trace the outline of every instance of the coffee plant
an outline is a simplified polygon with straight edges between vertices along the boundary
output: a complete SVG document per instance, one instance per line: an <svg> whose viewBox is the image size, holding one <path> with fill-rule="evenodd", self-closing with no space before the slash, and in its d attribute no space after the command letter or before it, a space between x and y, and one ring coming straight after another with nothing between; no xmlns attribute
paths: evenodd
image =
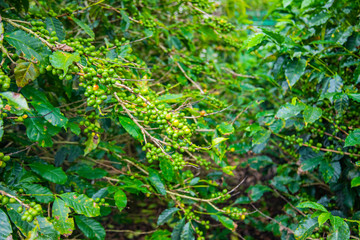
<svg viewBox="0 0 360 240"><path fill-rule="evenodd" d="M84 1L2 0L0 4L0 147L0 239L170 239L174 240L215 239L359 239L360 129L358 116L360 72L359 2L341 0L319 1L304 0L262 1L256 5L253 1L167 0L116 0ZM263 26L256 25L246 13L246 7L254 6L265 12Z"/></svg>

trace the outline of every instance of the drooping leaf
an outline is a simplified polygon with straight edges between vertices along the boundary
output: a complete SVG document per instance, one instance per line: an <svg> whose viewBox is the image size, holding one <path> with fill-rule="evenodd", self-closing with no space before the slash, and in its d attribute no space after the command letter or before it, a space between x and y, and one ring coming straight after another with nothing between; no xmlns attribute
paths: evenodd
<svg viewBox="0 0 360 240"><path fill-rule="evenodd" d="M286 79L290 87L294 86L294 85L300 78L303 74L305 70L306 66L306 60L297 58L296 58L292 60L289 60L288 64L286 65L285 72Z"/></svg>
<svg viewBox="0 0 360 240"><path fill-rule="evenodd" d="M79 228L84 234L87 238L91 239L100 240L104 240L106 235L105 229L104 229L100 223L95 220L94 219L79 215L80 216L75 216L75 220L76 224Z"/></svg>
<svg viewBox="0 0 360 240"><path fill-rule="evenodd" d="M191 226L190 222L189 222L185 224L182 230L180 238L182 240L195 240L195 238L193 234L193 230Z"/></svg>
<svg viewBox="0 0 360 240"><path fill-rule="evenodd" d="M120 123L129 134L136 139L141 142L144 140L143 135L140 128L135 124L135 122L130 119L130 118L122 116L119 116L119 121Z"/></svg>
<svg viewBox="0 0 360 240"><path fill-rule="evenodd" d="M182 218L177 224L174 228L171 235L171 239L174 240L181 240L181 233L185 224L185 218Z"/></svg>
<svg viewBox="0 0 360 240"><path fill-rule="evenodd" d="M84 30L86 34L87 34L93 39L95 39L95 35L91 28L85 23L80 20L73 17L70 18L80 27Z"/></svg>
<svg viewBox="0 0 360 240"><path fill-rule="evenodd" d="M29 165L32 170L39 175L45 179L51 182L53 182L58 184L62 184L66 183L67 179L67 175L65 173L60 167L58 168L55 167L51 165L47 165L39 163L33 163Z"/></svg>
<svg viewBox="0 0 360 240"><path fill-rule="evenodd" d="M51 147L53 143L51 137L57 134L60 130L60 128L54 126L49 123L40 117L29 115L29 117L24 121L26 128L26 132L29 139L34 142L38 142L39 145L43 147Z"/></svg>
<svg viewBox="0 0 360 240"><path fill-rule="evenodd" d="M295 235L296 239L300 240L304 240L308 238L312 233L317 226L318 226L318 222L316 218L306 217L308 218L306 218L300 222L298 227L295 231Z"/></svg>
<svg viewBox="0 0 360 240"><path fill-rule="evenodd" d="M25 57L28 59L36 58L35 59L41 62L45 61L46 56L48 56L51 52L46 45L43 44L40 40L21 30L19 30L5 35L4 38L7 42L18 50L24 53Z"/></svg>
<svg viewBox="0 0 360 240"><path fill-rule="evenodd" d="M166 190L164 184L161 179L159 175L154 170L150 169L149 172L149 180L150 182L160 194L165 195L166 195Z"/></svg>
<svg viewBox="0 0 360 240"><path fill-rule="evenodd" d="M108 174L107 171L101 168L91 168L91 167L87 165L83 165L76 171L79 175L80 176L87 179L98 179L102 178Z"/></svg>
<svg viewBox="0 0 360 240"><path fill-rule="evenodd" d="M322 110L319 108L318 107L306 106L304 111L303 113L304 121L305 119L305 124L312 123L319 119L320 118L322 114Z"/></svg>
<svg viewBox="0 0 360 240"><path fill-rule="evenodd" d="M95 203L93 199L89 198L85 195L72 192L68 192L70 193L65 193L60 195L60 196L65 202L69 207L73 208L76 213L86 215L84 216L91 217L95 217L100 215L100 207Z"/></svg>
<svg viewBox="0 0 360 240"><path fill-rule="evenodd" d="M325 207L318 203L314 202L306 201L307 202L303 202L297 205L298 208L309 208L319 210L325 212L327 212L327 209Z"/></svg>
<svg viewBox="0 0 360 240"><path fill-rule="evenodd" d="M354 178L351 180L351 188L360 186L360 177L359 176Z"/></svg>
<svg viewBox="0 0 360 240"><path fill-rule="evenodd" d="M53 224L44 217L38 216L35 221L37 222L37 224L39 227L36 238L38 240L60 239L60 233L55 229Z"/></svg>
<svg viewBox="0 0 360 240"><path fill-rule="evenodd" d="M96 149L100 141L100 136L99 134L95 134L95 135L92 136L91 134L88 138L88 139L85 144L86 147L84 151L84 156L85 156L93 150Z"/></svg>
<svg viewBox="0 0 360 240"><path fill-rule="evenodd" d="M17 62L17 64L14 70L15 75L16 83L18 87L22 87L26 86L29 82L35 80L39 75L39 71L37 67L34 63L30 61L30 62L20 59Z"/></svg>
<svg viewBox="0 0 360 240"><path fill-rule="evenodd" d="M52 17L47 17L45 21L47 31L48 29L49 33L51 33L55 31L57 36L60 42L61 41L65 39L66 32L65 34L64 28L62 22L57 19L58 18Z"/></svg>
<svg viewBox="0 0 360 240"><path fill-rule="evenodd" d="M179 211L179 209L175 207L175 208L166 209L160 214L158 218L157 223L158 226L162 225L170 220L174 214L178 211Z"/></svg>
<svg viewBox="0 0 360 240"><path fill-rule="evenodd" d="M67 236L71 235L73 230L74 230L74 220L73 218L69 218L70 209L66 206L64 201L59 198L55 198L55 200L52 207L52 216L57 220L55 221L54 222L54 228L62 234L62 235Z"/></svg>
<svg viewBox="0 0 360 240"><path fill-rule="evenodd" d="M218 216L219 221L227 228L231 230L231 231L235 231L237 227L237 225L234 221L229 218L225 216Z"/></svg>
<svg viewBox="0 0 360 240"><path fill-rule="evenodd" d="M360 144L360 129L354 129L353 131L349 133L350 134L346 137L345 142L345 146L343 147L346 147L358 145Z"/></svg>
<svg viewBox="0 0 360 240"><path fill-rule="evenodd" d="M8 218L8 217L4 211L0 209L0 239L8 239L8 238L12 233L13 232L12 229L11 224Z"/></svg>
<svg viewBox="0 0 360 240"><path fill-rule="evenodd" d="M80 61L80 57L78 52L72 53L65 52L61 51L56 51L49 57L51 65L58 69L62 69L64 71L63 76L66 75L67 72L70 65L71 65L75 62L79 62Z"/></svg>
<svg viewBox="0 0 360 240"><path fill-rule="evenodd" d="M61 113L59 108L57 108L53 107L51 103L48 100L44 93L32 87L28 86L26 86L26 87L22 89L22 94L23 92L24 96L31 100L31 105L36 109L39 114L43 116L46 120L54 126L60 127L64 127L68 124L68 119Z"/></svg>
<svg viewBox="0 0 360 240"><path fill-rule="evenodd" d="M23 187L25 191L27 194L31 194L36 200L37 201L41 203L48 203L53 201L54 199L53 193L46 187L39 184L24 184Z"/></svg>
<svg viewBox="0 0 360 240"><path fill-rule="evenodd" d="M328 212L325 212L321 213L318 217L318 222L319 226L322 226L330 217L331 215L332 214Z"/></svg>
<svg viewBox="0 0 360 240"><path fill-rule="evenodd" d="M121 211L126 207L127 203L127 197L125 193L121 190L117 190L114 195L114 197L115 203L119 210L120 211Z"/></svg>

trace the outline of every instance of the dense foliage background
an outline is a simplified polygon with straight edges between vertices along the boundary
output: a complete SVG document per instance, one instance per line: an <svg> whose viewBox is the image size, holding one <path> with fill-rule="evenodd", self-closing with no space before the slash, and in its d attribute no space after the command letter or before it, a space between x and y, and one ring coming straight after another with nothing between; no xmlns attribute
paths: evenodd
<svg viewBox="0 0 360 240"><path fill-rule="evenodd" d="M360 47L360 2L340 0L321 1L309 0L258 1L226 0L217 2L206 0L68 1L12 0L0 2L0 39L2 55L0 61L0 239L173 239L359 239L360 133L359 119Z"/></svg>

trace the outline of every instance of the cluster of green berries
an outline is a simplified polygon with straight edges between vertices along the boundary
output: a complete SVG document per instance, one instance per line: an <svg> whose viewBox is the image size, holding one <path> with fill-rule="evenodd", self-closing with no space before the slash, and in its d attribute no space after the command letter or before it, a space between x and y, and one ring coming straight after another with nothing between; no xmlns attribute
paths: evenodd
<svg viewBox="0 0 360 240"><path fill-rule="evenodd" d="M197 239L200 240L205 240L205 236L203 236L204 234L205 233L198 228L200 227L195 227L195 232L197 236Z"/></svg>
<svg viewBox="0 0 360 240"><path fill-rule="evenodd" d="M22 206L20 206L17 210L18 213L23 213L22 217L21 218L22 221L32 222L37 216L41 215L42 211L42 208L40 204L36 204L35 202L30 202L30 209L28 209L24 211Z"/></svg>
<svg viewBox="0 0 360 240"><path fill-rule="evenodd" d="M140 20L140 24L147 28L148 29L152 31L156 30L157 22L152 19L147 19L143 18Z"/></svg>
<svg viewBox="0 0 360 240"><path fill-rule="evenodd" d="M196 160L196 163L201 166L202 166L207 170L209 170L211 165L211 161L207 160L208 159L203 158L200 156L195 156Z"/></svg>
<svg viewBox="0 0 360 240"><path fill-rule="evenodd" d="M63 73L64 73L62 69L57 69L52 66L53 65L49 65L45 67L47 68L40 68L39 72L42 74L43 74L47 71L54 75L58 75L58 76L60 80L67 79L65 80L70 80L74 77L70 74L72 72L69 72L73 69L70 68L70 70L67 74L64 75Z"/></svg>
<svg viewBox="0 0 360 240"><path fill-rule="evenodd" d="M231 46L237 49L241 48L243 46L239 43L241 42L236 41L238 40L233 38L233 37L225 35L222 35L222 38L225 43L229 46Z"/></svg>
<svg viewBox="0 0 360 240"><path fill-rule="evenodd" d="M0 67L0 90L3 91L7 91L9 89L11 80L3 71ZM6 58L6 53L5 56Z"/></svg>
<svg viewBox="0 0 360 240"><path fill-rule="evenodd" d="M1 205L3 206L7 205L9 203L14 203L17 201L13 198L9 197L5 195L0 194L0 207Z"/></svg>
<svg viewBox="0 0 360 240"><path fill-rule="evenodd" d="M196 65L192 67L192 71L196 74L200 74L203 70L203 66L201 65Z"/></svg>
<svg viewBox="0 0 360 240"><path fill-rule="evenodd" d="M86 116L86 119L82 121L79 122L80 126L83 126L83 132L89 136L87 137L93 136L96 134L101 133L103 130L97 120L98 118L99 120L99 115L94 112L96 111L93 111L89 114L91 115Z"/></svg>
<svg viewBox="0 0 360 240"><path fill-rule="evenodd" d="M245 220L246 216L246 213L247 209L245 208L240 209L235 207L227 207L223 208L223 209L226 213L227 214L232 218L236 220Z"/></svg>
<svg viewBox="0 0 360 240"><path fill-rule="evenodd" d="M221 192L216 192L211 194L211 198L217 198L219 199L215 201L217 202L222 202L230 198L232 196L226 192L228 192L227 189L223 189L223 191Z"/></svg>
<svg viewBox="0 0 360 240"><path fill-rule="evenodd" d="M190 221L190 220L194 220L199 221L200 219L200 217L195 215L195 214L192 210L192 206L188 206L188 208L185 208L184 215L186 219Z"/></svg>
<svg viewBox="0 0 360 240"><path fill-rule="evenodd" d="M224 19L219 17L213 17L211 18L206 18L205 17L204 22L216 30L221 32L224 33L228 33L234 30L235 28L235 26Z"/></svg>
<svg viewBox="0 0 360 240"><path fill-rule="evenodd" d="M313 239L321 240L325 240L327 238L324 236L328 231L329 233L329 229L330 229L328 225L321 225L323 226L319 227L318 232L311 234L310 238L311 237Z"/></svg>
<svg viewBox="0 0 360 240"><path fill-rule="evenodd" d="M108 202L107 204L105 198L97 198L93 200L97 203L98 203L99 206L109 207L110 206Z"/></svg>
<svg viewBox="0 0 360 240"><path fill-rule="evenodd" d="M3 152L0 152L0 168L2 168L6 167L6 162L10 161L10 156L8 155L5 156Z"/></svg>
<svg viewBox="0 0 360 240"><path fill-rule="evenodd" d="M32 26L31 30L41 37L44 38L49 39L47 40L51 43L54 43L59 40L57 36L55 31L49 33L49 31L45 28L46 26L44 22L39 20L33 20L30 22Z"/></svg>

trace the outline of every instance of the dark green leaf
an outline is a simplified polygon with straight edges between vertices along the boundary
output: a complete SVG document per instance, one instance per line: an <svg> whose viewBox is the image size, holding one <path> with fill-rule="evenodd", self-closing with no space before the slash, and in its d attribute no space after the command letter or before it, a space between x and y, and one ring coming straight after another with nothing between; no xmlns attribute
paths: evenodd
<svg viewBox="0 0 360 240"><path fill-rule="evenodd" d="M140 129L135 123L135 122L130 119L130 118L122 116L119 116L119 121L120 123L129 134L136 139L141 142L144 140L143 135Z"/></svg>
<svg viewBox="0 0 360 240"><path fill-rule="evenodd" d="M351 182L351 187L354 188L352 187L356 187L360 186L360 177L356 177L352 179Z"/></svg>
<svg viewBox="0 0 360 240"><path fill-rule="evenodd" d="M320 108L316 107L306 106L304 111L303 114L304 119L306 124L315 122L317 120L322 116L322 110Z"/></svg>
<svg viewBox="0 0 360 240"><path fill-rule="evenodd" d="M304 240L308 238L312 233L317 226L318 226L318 222L316 218L311 218L309 217L300 222L300 223L298 227L295 231L295 236L297 240Z"/></svg>
<svg viewBox="0 0 360 240"><path fill-rule="evenodd" d="M154 170L150 169L149 172L149 180L150 182L155 188L158 192L159 193L163 195L166 195L166 190L164 185L159 175Z"/></svg>
<svg viewBox="0 0 360 240"><path fill-rule="evenodd" d="M46 187L43 186L38 184L24 184L23 187L25 191L27 194L31 194L38 202L43 203L48 203L53 201L54 199L53 193Z"/></svg>
<svg viewBox="0 0 360 240"><path fill-rule="evenodd" d="M59 41L61 41L65 39L66 32L65 34L64 28L62 22L57 19L58 18L52 17L47 17L45 21L46 25L46 28L51 34L54 30L56 33L57 38L58 36Z"/></svg>
<svg viewBox="0 0 360 240"><path fill-rule="evenodd" d="M345 142L345 146L343 147L346 147L358 145L360 144L360 129L355 129L346 137Z"/></svg>
<svg viewBox="0 0 360 240"><path fill-rule="evenodd" d="M75 216L75 220L76 224L86 237L90 239L103 240L105 239L106 233L104 229L100 223L95 220L94 219L83 216Z"/></svg>
<svg viewBox="0 0 360 240"><path fill-rule="evenodd" d="M26 58L30 59L34 58L41 62L44 62L46 56L48 56L51 52L40 40L21 30L20 30L13 32L4 36L4 38L7 42L18 50L23 52Z"/></svg>
<svg viewBox="0 0 360 240"><path fill-rule="evenodd" d="M13 203L15 204L8 204L7 207L7 212L11 220L15 225L21 232L24 236L28 236L27 235L31 230L35 228L35 225L26 221L23 221L21 220L22 214L21 214L16 211L21 205L17 203Z"/></svg>
<svg viewBox="0 0 360 240"><path fill-rule="evenodd" d="M253 186L252 186L248 188L247 192L251 191L250 192L250 197L253 201L257 201L258 200L262 197L264 193L271 191L271 188L268 188L270 187L258 184Z"/></svg>
<svg viewBox="0 0 360 240"><path fill-rule="evenodd" d="M189 221L188 223L185 224L182 230L180 238L182 240L195 240L195 238L193 234L193 230L191 225Z"/></svg>
<svg viewBox="0 0 360 240"><path fill-rule="evenodd" d="M86 24L80 20L77 19L73 17L71 17L72 20L86 32L84 33L86 33L93 39L95 39L95 35L91 28Z"/></svg>
<svg viewBox="0 0 360 240"><path fill-rule="evenodd" d="M289 86L292 87L300 78L303 74L305 70L306 66L306 60L302 59L295 58L294 60L290 60L286 66L285 71L286 80L287 80Z"/></svg>
<svg viewBox="0 0 360 240"><path fill-rule="evenodd" d="M67 175L65 173L60 167L58 168L55 167L51 165L47 165L39 163L33 163L29 165L32 170L39 175L45 179L51 182L53 182L58 184L62 184L66 183L67 179Z"/></svg>
<svg viewBox="0 0 360 240"><path fill-rule="evenodd" d="M4 211L0 209L0 239L6 239L11 235L13 231L12 230L11 224L8 218L8 217Z"/></svg>
<svg viewBox="0 0 360 240"><path fill-rule="evenodd" d="M157 224L158 226L162 225L170 220L174 214L175 213L180 210L177 208L171 208L169 209L165 209L159 216L158 221L157 219Z"/></svg>
<svg viewBox="0 0 360 240"><path fill-rule="evenodd" d="M64 71L63 75L66 75L67 72L70 65L71 65L75 62L79 62L80 61L80 57L78 52L73 53L64 52L60 51L56 51L49 58L52 65L53 66L58 69L62 69Z"/></svg>

